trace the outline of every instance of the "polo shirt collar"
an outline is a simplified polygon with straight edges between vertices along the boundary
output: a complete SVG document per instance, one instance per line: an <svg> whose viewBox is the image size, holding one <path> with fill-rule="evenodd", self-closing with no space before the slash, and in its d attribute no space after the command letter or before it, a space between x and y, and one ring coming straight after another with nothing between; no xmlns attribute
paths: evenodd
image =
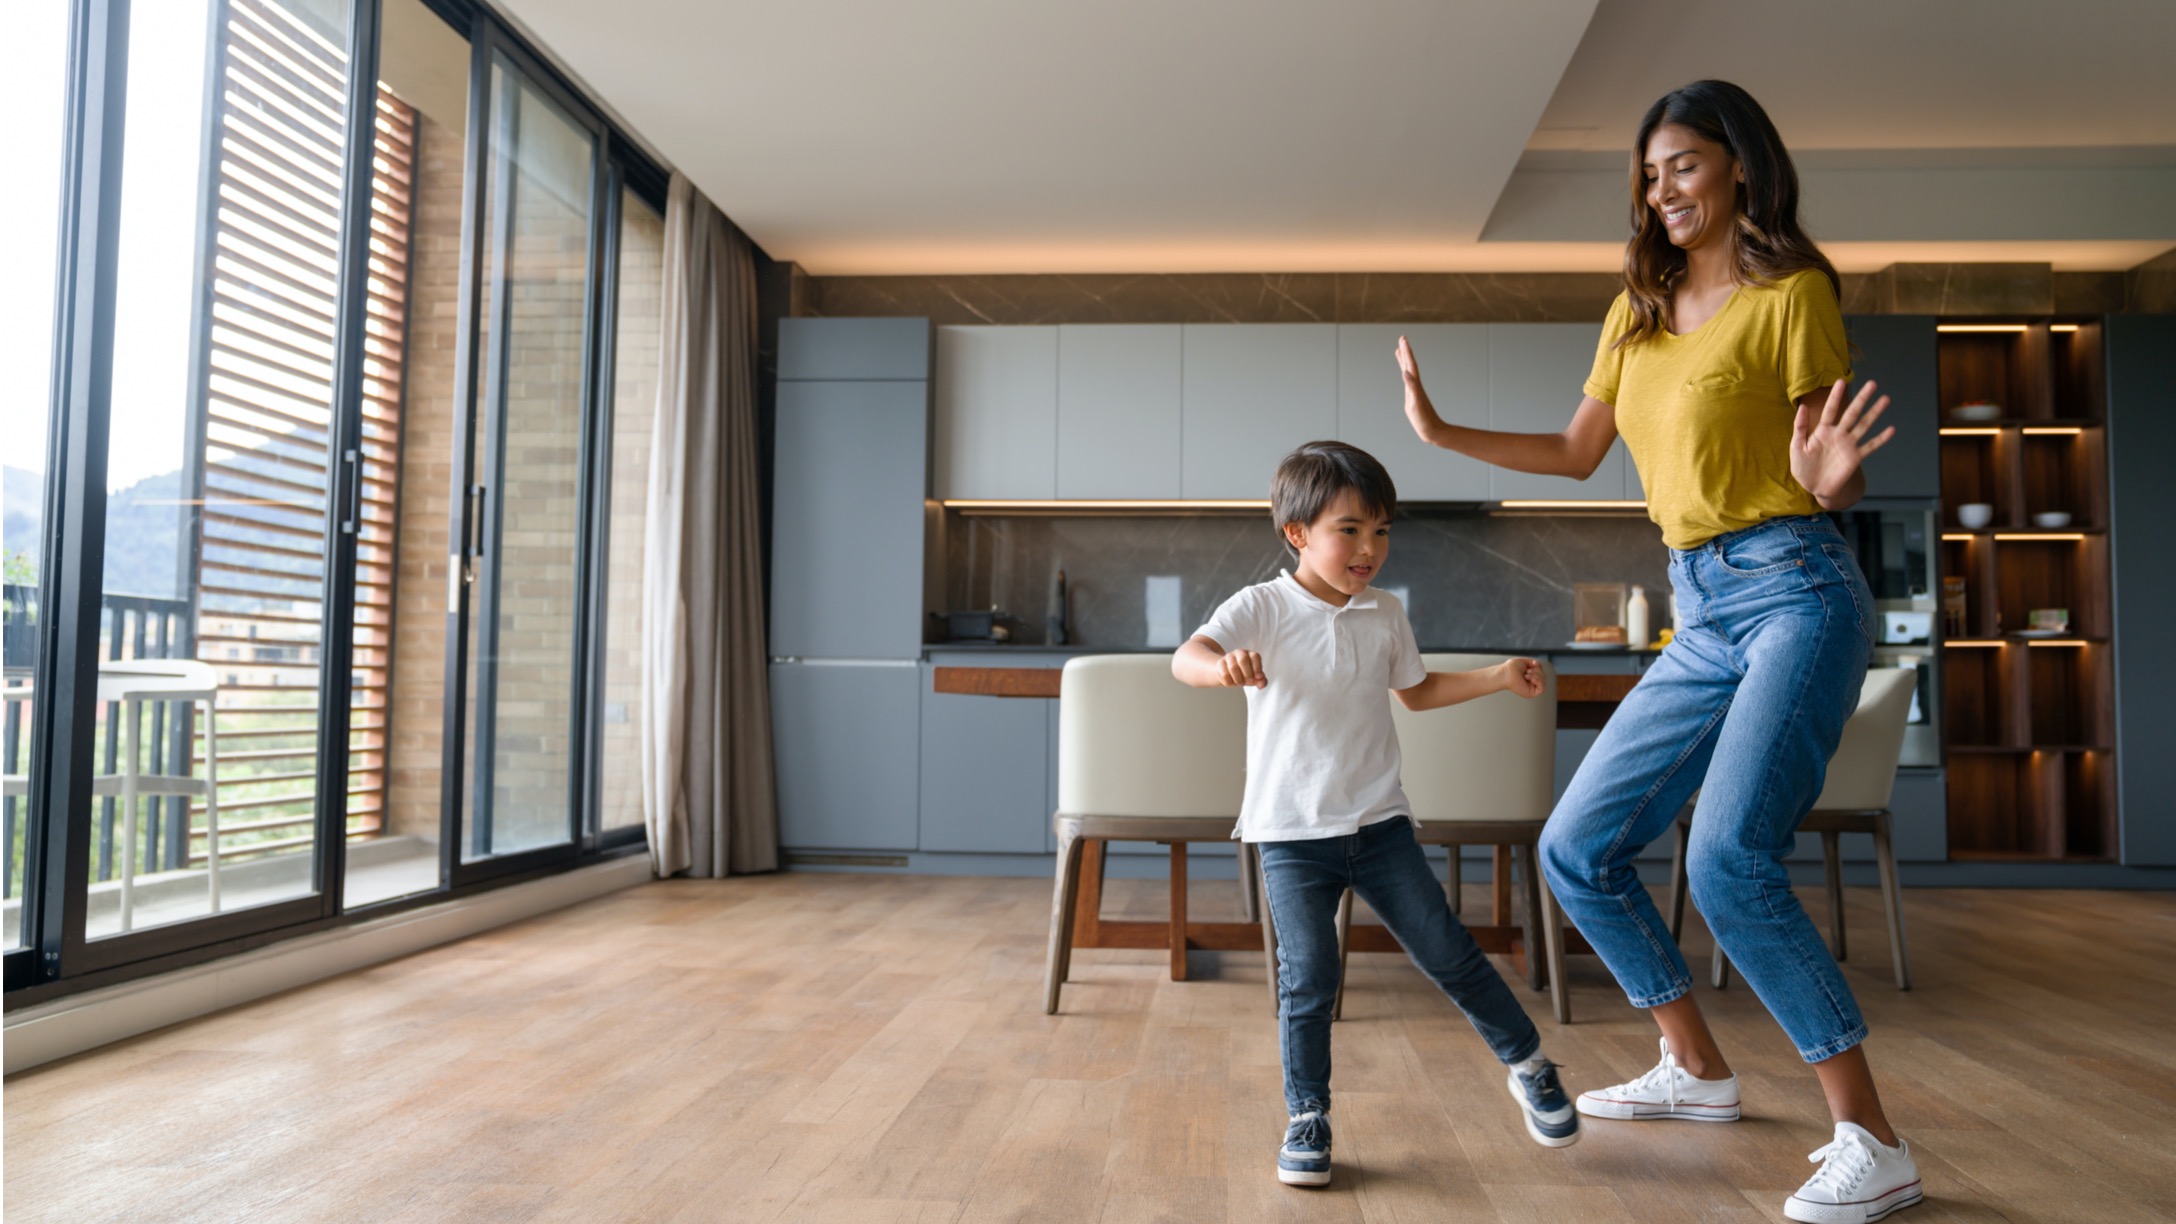
<svg viewBox="0 0 2176 1224"><path fill-rule="evenodd" d="M1343 606L1332 604L1309 591L1287 570L1280 570L1277 586L1289 596L1296 599L1304 607L1309 607L1333 614L1344 610L1371 609L1378 606L1378 594L1372 586L1353 596Z"/></svg>

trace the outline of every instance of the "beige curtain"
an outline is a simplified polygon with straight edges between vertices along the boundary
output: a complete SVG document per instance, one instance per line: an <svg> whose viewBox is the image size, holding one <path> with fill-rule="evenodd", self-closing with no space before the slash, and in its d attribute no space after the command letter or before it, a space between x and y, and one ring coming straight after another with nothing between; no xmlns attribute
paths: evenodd
<svg viewBox="0 0 2176 1224"><path fill-rule="evenodd" d="M778 839L764 646L756 428L757 306L752 248L746 236L676 172L669 189L664 253L662 357L647 518L642 679L644 811L655 872L709 877L777 869Z"/></svg>

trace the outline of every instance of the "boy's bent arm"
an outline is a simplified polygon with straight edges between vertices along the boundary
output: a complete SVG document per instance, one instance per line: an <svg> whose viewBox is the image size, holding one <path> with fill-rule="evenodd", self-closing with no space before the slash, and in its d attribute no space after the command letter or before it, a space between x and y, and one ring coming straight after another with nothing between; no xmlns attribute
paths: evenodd
<svg viewBox="0 0 2176 1224"><path fill-rule="evenodd" d="M1540 665L1531 659L1513 658L1493 667L1457 672L1430 672L1421 683L1403 690L1393 690L1408 710L1423 711L1458 704L1500 691L1510 691L1524 697L1538 696L1542 687Z"/></svg>
<svg viewBox="0 0 2176 1224"><path fill-rule="evenodd" d="M1223 687L1231 684L1225 664L1227 652L1213 639L1197 634L1184 643L1174 654L1172 664L1173 676L1181 682L1193 687Z"/></svg>

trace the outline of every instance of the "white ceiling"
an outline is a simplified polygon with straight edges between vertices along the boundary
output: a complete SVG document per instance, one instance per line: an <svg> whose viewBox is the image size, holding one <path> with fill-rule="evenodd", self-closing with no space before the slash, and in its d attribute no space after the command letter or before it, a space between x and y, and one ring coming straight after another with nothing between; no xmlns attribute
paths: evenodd
<svg viewBox="0 0 2176 1224"><path fill-rule="evenodd" d="M2027 259L2069 268L2126 268L2176 244L2176 9L2171 0L1829 0L1817 5L1715 0L1073 0L731 0L500 0L536 39L772 254L820 274L919 273L1615 269L1626 204L1622 153L1644 108L1663 91L1701 75L1734 78L1759 96L1802 161L1815 234L1847 270L1913 259Z"/></svg>

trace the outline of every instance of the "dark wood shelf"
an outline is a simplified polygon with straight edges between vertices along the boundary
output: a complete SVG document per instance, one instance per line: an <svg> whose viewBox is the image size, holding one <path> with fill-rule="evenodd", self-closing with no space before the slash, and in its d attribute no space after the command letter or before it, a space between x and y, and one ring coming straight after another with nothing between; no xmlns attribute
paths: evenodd
<svg viewBox="0 0 2176 1224"><path fill-rule="evenodd" d="M1946 406L1982 401L2003 405L2004 415L1991 421L1959 421L1943 413L1941 429L1980 431L1939 437L1942 499L1945 506L1989 503L1995 523L1979 529L1944 524L1939 531L1944 589L1961 583L1962 630L1941 635L1952 858L1997 861L2103 861L2116 848L2114 771L2108 743L2114 739L2108 513L2107 437L2100 323L2096 319L2056 333L2042 320L2017 331L1937 333L1938 398ZM2047 636L2021 634L2033 609L2065 608L2073 631ZM2033 512L2067 511L2075 525L2048 529L2030 525Z"/></svg>

